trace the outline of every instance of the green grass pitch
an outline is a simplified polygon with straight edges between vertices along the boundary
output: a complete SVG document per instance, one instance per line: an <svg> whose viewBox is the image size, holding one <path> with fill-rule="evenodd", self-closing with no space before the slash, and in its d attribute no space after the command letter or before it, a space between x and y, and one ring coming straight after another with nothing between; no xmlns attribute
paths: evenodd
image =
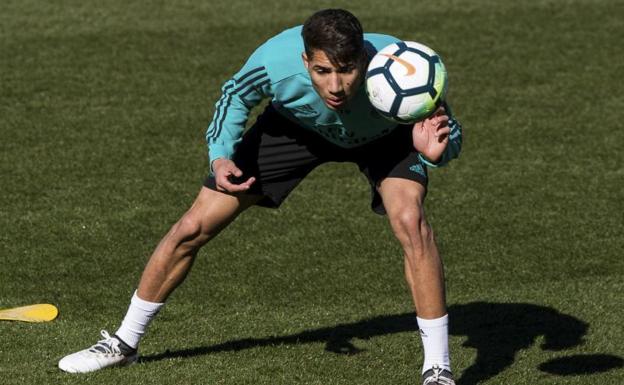
<svg viewBox="0 0 624 385"><path fill-rule="evenodd" d="M459 385L494 384L624 384L624 133L624 47L624 25L621 0L344 1L151 1L3 0L0 4L0 308L48 301L60 307L59 319L43 324L0 322L0 382L5 385L109 383L138 384L418 384L422 352L402 271L402 255L385 219L370 212L368 185L353 165L331 164L314 171L278 211L252 208L202 251L187 281L175 292L141 344L142 364L85 375L63 374L55 367L61 356L95 343L100 329L116 331L147 258L159 239L192 202L207 169L204 135L222 84L261 42L287 27L302 23L314 10L329 7L349 7L369 30L429 44L442 55L450 75L450 103L466 129L463 155L446 168L432 171L426 208L445 262L450 315L452 361Z"/></svg>

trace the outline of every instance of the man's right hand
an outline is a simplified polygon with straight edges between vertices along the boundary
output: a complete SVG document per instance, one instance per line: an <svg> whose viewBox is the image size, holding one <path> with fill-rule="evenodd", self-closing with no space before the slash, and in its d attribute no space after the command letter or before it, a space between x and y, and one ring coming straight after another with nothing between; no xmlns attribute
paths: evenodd
<svg viewBox="0 0 624 385"><path fill-rule="evenodd" d="M216 187L218 191L234 193L248 190L255 181L255 177L251 177L239 184L232 183L230 179L232 177L238 178L242 176L242 172L235 164L232 160L221 158L212 162L212 166L216 183Z"/></svg>

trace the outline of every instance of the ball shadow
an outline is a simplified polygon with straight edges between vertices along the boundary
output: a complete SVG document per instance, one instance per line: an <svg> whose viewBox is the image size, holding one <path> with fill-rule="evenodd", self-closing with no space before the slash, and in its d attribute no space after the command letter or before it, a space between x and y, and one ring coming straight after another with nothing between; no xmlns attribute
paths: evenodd
<svg viewBox="0 0 624 385"><path fill-rule="evenodd" d="M615 369L624 367L624 360L617 356L602 354L593 354L589 355L577 355L562 357L550 360L539 365L539 369L544 372L561 376L584 375L600 372L604 372Z"/></svg>

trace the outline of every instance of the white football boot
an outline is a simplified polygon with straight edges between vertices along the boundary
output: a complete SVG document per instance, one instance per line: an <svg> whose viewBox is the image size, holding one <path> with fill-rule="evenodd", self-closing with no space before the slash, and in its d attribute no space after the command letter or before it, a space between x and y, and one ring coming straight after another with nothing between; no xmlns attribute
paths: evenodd
<svg viewBox="0 0 624 385"><path fill-rule="evenodd" d="M130 365L136 362L138 358L137 350L129 348L124 343L114 336L110 336L107 331L103 330L100 333L104 338L91 347L66 356L59 361L58 366L62 371L73 373L85 373L100 370L109 367ZM122 349L126 351L125 355ZM127 347L127 349L122 348Z"/></svg>
<svg viewBox="0 0 624 385"><path fill-rule="evenodd" d="M423 385L455 385L452 373L449 371L441 368L435 365L434 367L426 371L423 375Z"/></svg>

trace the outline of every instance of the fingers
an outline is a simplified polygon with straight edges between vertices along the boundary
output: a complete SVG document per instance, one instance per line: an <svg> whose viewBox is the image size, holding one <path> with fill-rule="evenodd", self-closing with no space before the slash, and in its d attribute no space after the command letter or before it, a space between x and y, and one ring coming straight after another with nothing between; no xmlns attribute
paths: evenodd
<svg viewBox="0 0 624 385"><path fill-rule="evenodd" d="M449 116L444 113L440 114L436 114L428 118L423 121L422 129L430 130L437 136L438 136L437 132L442 128L448 126Z"/></svg>
<svg viewBox="0 0 624 385"><path fill-rule="evenodd" d="M446 115L442 115L435 118L437 119L437 120L434 127L435 127L435 136L447 135L450 133L449 120L450 118Z"/></svg>
<svg viewBox="0 0 624 385"><path fill-rule="evenodd" d="M224 178L217 181L217 189L220 191L224 191L233 193L240 192L248 190L255 181L255 177L250 177L245 181L239 184L232 183L228 178Z"/></svg>
<svg viewBox="0 0 624 385"><path fill-rule="evenodd" d="M237 178L241 177L243 173L242 172L239 168L235 167L231 170L231 175L232 175Z"/></svg>
<svg viewBox="0 0 624 385"><path fill-rule="evenodd" d="M438 143L447 143L449 139L450 129L451 128L448 125L441 127L435 132L435 136L437 140Z"/></svg>
<svg viewBox="0 0 624 385"><path fill-rule="evenodd" d="M234 193L235 192L240 192L248 190L255 181L255 177L251 177L242 182L234 181L233 178L239 178L244 174L232 161L227 161L227 163L223 163L218 166L220 166L215 172L215 177L217 190Z"/></svg>
<svg viewBox="0 0 624 385"><path fill-rule="evenodd" d="M442 136L446 136L450 134L450 128L448 125L444 125L444 126L439 127L435 133L435 136L438 137Z"/></svg>
<svg viewBox="0 0 624 385"><path fill-rule="evenodd" d="M248 190L255 181L255 177L250 177L245 181L239 184L232 184L232 188L229 192L237 192L244 191Z"/></svg>

